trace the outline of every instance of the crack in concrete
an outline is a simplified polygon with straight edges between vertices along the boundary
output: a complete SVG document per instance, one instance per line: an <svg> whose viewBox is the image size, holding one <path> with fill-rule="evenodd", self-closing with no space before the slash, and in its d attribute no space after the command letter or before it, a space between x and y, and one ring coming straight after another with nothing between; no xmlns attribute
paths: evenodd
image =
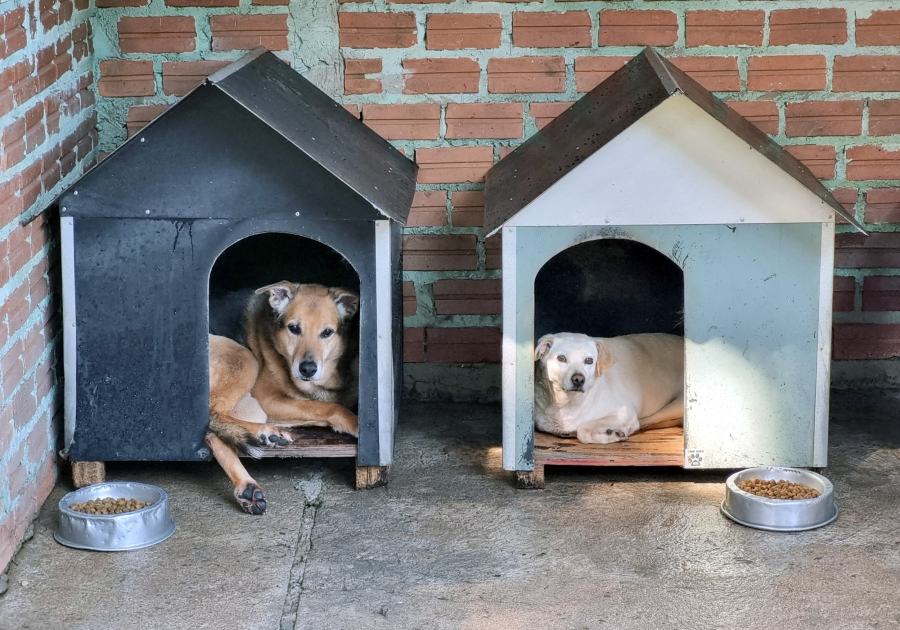
<svg viewBox="0 0 900 630"><path fill-rule="evenodd" d="M299 482L296 488L305 494L305 502L302 519L289 576L287 590L280 623L280 630L294 630L297 626L297 613L302 592L305 575L306 562L312 546L311 537L316 521L317 513L322 504L322 495L323 483L320 475L315 475L309 480Z"/></svg>

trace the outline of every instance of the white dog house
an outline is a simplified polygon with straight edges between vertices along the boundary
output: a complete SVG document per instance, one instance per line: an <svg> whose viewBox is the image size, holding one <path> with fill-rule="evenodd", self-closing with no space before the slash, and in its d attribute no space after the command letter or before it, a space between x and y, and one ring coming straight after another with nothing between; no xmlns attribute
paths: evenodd
<svg viewBox="0 0 900 630"><path fill-rule="evenodd" d="M652 50L648 48L491 169L486 179L486 232L503 231L503 463L506 470L517 471L520 485L541 487L546 464L619 465L676 465L692 468L734 468L761 465L825 467L827 454L834 228L836 214L863 230L808 169L772 140ZM540 335L553 332L582 332L592 336L683 331L686 340L684 428L652 430L612 445L587 445L574 439L535 433L533 424L534 342Z"/></svg>

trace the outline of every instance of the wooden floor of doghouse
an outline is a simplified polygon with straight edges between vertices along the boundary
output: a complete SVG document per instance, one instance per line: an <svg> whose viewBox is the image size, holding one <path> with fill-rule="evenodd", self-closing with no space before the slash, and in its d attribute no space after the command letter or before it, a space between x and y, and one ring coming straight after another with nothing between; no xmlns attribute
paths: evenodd
<svg viewBox="0 0 900 630"><path fill-rule="evenodd" d="M356 457L358 452L357 438L346 434L337 433L330 429L318 428L303 428L291 430L295 441L284 447L262 449L262 457L269 458L296 458L313 457L317 458L334 457Z"/></svg>
<svg viewBox="0 0 900 630"><path fill-rule="evenodd" d="M535 444L534 453L535 463L546 465L626 466L684 466L684 439L682 426L640 432L631 436L627 440L610 444L585 444L574 438L564 438L535 430Z"/></svg>

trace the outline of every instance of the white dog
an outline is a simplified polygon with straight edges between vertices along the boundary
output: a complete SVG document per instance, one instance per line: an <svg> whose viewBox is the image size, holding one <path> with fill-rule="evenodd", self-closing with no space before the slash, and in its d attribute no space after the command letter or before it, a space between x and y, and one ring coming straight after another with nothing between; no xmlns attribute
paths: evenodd
<svg viewBox="0 0 900 630"><path fill-rule="evenodd" d="M583 443L607 443L624 440L637 431L652 428L679 426L683 423L684 407L684 341L681 337L660 333L637 334L608 338L596 338L574 333L561 333L542 336L535 349L535 371L534 420L537 429L561 436L576 436Z"/></svg>

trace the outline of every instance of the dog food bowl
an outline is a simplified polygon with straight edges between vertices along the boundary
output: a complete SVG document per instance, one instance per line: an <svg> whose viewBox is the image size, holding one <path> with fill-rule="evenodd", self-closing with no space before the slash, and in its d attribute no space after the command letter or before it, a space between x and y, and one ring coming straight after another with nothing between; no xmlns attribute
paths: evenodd
<svg viewBox="0 0 900 630"><path fill-rule="evenodd" d="M817 528L833 522L838 517L838 509L834 501L834 491L832 483L822 475L802 469L773 467L760 467L747 469L733 474L726 480L726 495L721 507L722 513L736 523L761 530L788 532L804 531ZM820 497L808 499L790 500L772 499L746 492L738 488L737 484L753 478L768 480L784 480L794 483L800 483L820 491Z"/></svg>
<svg viewBox="0 0 900 630"><path fill-rule="evenodd" d="M67 494L59 502L60 524L54 536L59 543L74 548L99 551L123 551L140 549L154 545L165 540L173 534L176 528L170 517L167 495L161 488L147 484L127 482L112 482L92 485ZM105 515L90 514L72 510L70 505L107 497L134 499L144 502L151 502L150 506L128 513Z"/></svg>

